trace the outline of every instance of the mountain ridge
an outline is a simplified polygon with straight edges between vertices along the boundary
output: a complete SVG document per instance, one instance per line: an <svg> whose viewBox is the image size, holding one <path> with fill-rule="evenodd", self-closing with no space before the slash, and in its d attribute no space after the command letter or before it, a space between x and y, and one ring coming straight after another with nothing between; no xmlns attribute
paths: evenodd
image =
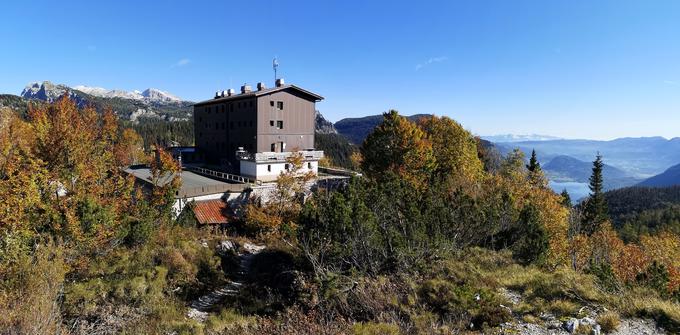
<svg viewBox="0 0 680 335"><path fill-rule="evenodd" d="M84 91L61 84L54 84L49 81L31 83L24 88L20 96L15 98L11 95L3 95L3 101L10 101L15 109L27 109L16 101L22 99L25 106L28 101L41 101L50 103L55 101L67 94L81 108L90 105L99 111L110 108L122 119L134 122L144 118L151 119L160 119L168 121L185 121L191 119L193 102L189 101L178 100L179 98L167 92L150 88L142 92L136 91L130 92L119 90L109 90L98 87L76 86Z"/></svg>
<svg viewBox="0 0 680 335"><path fill-rule="evenodd" d="M639 186L658 187L664 187L680 185L680 164L672 166L665 171L655 176L649 178L645 180L638 184Z"/></svg>

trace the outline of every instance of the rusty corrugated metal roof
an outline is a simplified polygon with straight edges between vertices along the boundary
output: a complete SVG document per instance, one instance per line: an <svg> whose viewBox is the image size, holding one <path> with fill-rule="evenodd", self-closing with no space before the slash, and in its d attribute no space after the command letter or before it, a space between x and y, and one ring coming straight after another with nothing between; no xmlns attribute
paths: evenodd
<svg viewBox="0 0 680 335"><path fill-rule="evenodd" d="M228 223L232 217L232 211L226 202L219 200L213 200L199 201L195 202L192 209L196 218L200 224L217 224Z"/></svg>

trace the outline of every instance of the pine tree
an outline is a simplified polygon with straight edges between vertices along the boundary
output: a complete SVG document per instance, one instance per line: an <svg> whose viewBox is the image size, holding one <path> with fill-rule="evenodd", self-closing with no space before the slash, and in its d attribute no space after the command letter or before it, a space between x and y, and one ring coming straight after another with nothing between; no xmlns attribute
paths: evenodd
<svg viewBox="0 0 680 335"><path fill-rule="evenodd" d="M540 187L547 187L547 181L542 170L536 154L535 150L533 150L530 158L529 165L526 165L529 175L529 181L533 186Z"/></svg>
<svg viewBox="0 0 680 335"><path fill-rule="evenodd" d="M561 192L562 200L563 198L562 203L564 207L570 208L573 206L572 201L570 195L565 188L563 191Z"/></svg>
<svg viewBox="0 0 680 335"><path fill-rule="evenodd" d="M600 226L608 219L608 211L606 201L603 192L603 166L602 157L598 152L596 159L593 163L592 174L589 180L590 184L589 187L591 192L589 197L586 201L583 216L582 230L587 234L591 234L599 230Z"/></svg>
<svg viewBox="0 0 680 335"><path fill-rule="evenodd" d="M534 172L541 171L541 167L539 162L538 162L535 150L532 150L532 152L530 160L529 165L526 166L529 171L530 172Z"/></svg>

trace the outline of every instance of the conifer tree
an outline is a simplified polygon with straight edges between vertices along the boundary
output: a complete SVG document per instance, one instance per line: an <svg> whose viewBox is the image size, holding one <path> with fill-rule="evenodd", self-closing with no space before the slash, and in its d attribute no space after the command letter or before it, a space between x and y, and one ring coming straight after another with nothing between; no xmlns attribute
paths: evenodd
<svg viewBox="0 0 680 335"><path fill-rule="evenodd" d="M605 197L603 191L603 166L602 157L598 152L596 159L593 163L592 174L589 180L590 184L589 187L591 192L589 197L586 201L583 216L583 220L582 229L584 233L591 234L599 230L600 226L608 219L608 211Z"/></svg>
<svg viewBox="0 0 680 335"><path fill-rule="evenodd" d="M565 188L563 191L561 192L562 200L563 198L562 203L564 207L570 208L573 206L572 201L570 195Z"/></svg>
<svg viewBox="0 0 680 335"><path fill-rule="evenodd" d="M538 162L535 150L532 150L532 153L530 159L529 165L527 165L527 170L528 168L529 172L536 172L541 170L541 167L539 162Z"/></svg>
<svg viewBox="0 0 680 335"><path fill-rule="evenodd" d="M529 175L529 180L532 185L538 187L547 187L547 181L542 170L536 154L535 150L532 150L532 152L529 163L526 167L528 171Z"/></svg>

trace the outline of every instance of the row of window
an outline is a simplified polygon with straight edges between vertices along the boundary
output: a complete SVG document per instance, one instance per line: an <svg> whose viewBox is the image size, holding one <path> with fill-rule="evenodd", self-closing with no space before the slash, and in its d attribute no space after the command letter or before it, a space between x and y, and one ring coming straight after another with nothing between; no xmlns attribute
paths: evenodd
<svg viewBox="0 0 680 335"><path fill-rule="evenodd" d="M209 106L204 109L210 115L213 111L216 113L224 113L227 109L229 112L233 112L235 106L240 109L241 108L254 108L254 100L248 101L241 101L233 103L230 103L226 105L224 104L216 106ZM273 109L275 106L277 110L283 110L284 106L284 101L275 101L271 100L270 105Z"/></svg>
<svg viewBox="0 0 680 335"><path fill-rule="evenodd" d="M229 128L233 130L235 126L240 128L241 127L253 127L255 122L251 121L238 121L234 122L234 121L229 122ZM284 122L281 120L270 120L270 126L279 129L284 129ZM215 126L214 129L219 130L219 129L226 130L226 122L215 122ZM203 123L204 128L209 129L209 123ZM199 117L199 123L203 120Z"/></svg>
<svg viewBox="0 0 680 335"><path fill-rule="evenodd" d="M234 122L234 121L229 122L229 127L230 129L234 129L236 125L236 127L253 127L255 123L251 120L252 121L238 121ZM218 130L220 129L225 130L226 128L226 122L215 122L215 126L214 129ZM203 124L204 128L209 129L210 124L206 122L204 123ZM203 120L199 119L199 123Z"/></svg>
<svg viewBox="0 0 680 335"><path fill-rule="evenodd" d="M223 113L227 110L229 110L229 112L233 112L235 106L240 109L241 108L253 108L254 106L254 102L255 101L252 100L248 101L241 101L233 103L230 103L227 105L224 104L216 106L209 106L204 109L208 113L206 114L210 114L214 111L216 113ZM281 107L282 109L282 104Z"/></svg>
<svg viewBox="0 0 680 335"><path fill-rule="evenodd" d="M290 164L286 163L285 166L285 170L290 170L291 166ZM307 168L311 170L312 168L312 163L310 162L307 163ZM271 165L267 165L267 171L270 172L272 171L272 167Z"/></svg>

